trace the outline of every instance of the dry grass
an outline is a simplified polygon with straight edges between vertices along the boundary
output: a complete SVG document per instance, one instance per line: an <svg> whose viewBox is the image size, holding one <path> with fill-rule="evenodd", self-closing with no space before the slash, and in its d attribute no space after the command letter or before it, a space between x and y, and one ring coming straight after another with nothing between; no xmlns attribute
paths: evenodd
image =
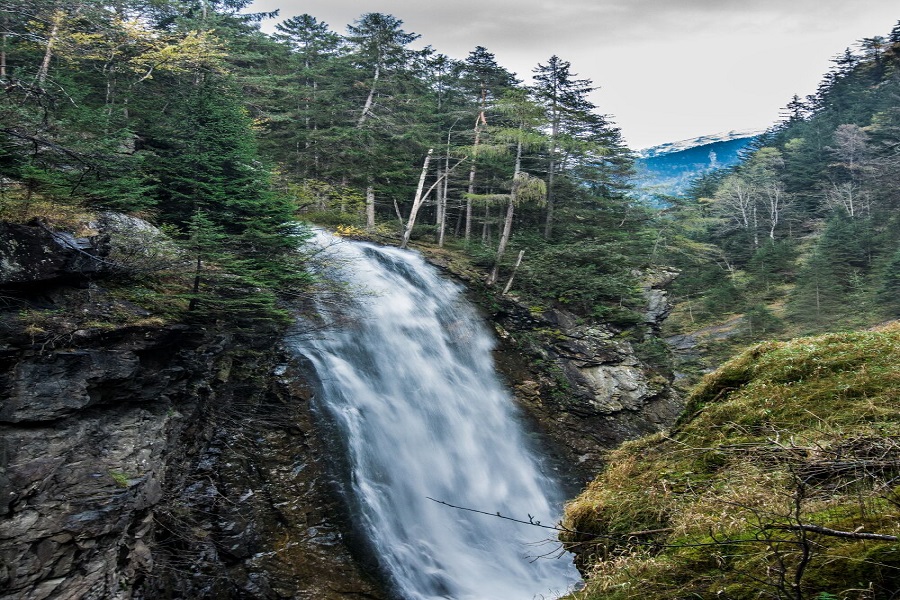
<svg viewBox="0 0 900 600"><path fill-rule="evenodd" d="M55 229L68 231L79 237L93 234L90 225L95 215L77 203L59 203L34 193L29 199L24 191L16 188L10 189L6 188L0 198L0 221L5 221L13 223L25 223L38 219Z"/></svg>

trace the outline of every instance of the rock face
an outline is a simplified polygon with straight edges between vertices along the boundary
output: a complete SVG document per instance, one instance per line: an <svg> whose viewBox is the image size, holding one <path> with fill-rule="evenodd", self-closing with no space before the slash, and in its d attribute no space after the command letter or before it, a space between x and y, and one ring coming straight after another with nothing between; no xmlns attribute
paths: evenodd
<svg viewBox="0 0 900 600"><path fill-rule="evenodd" d="M377 584L354 561L338 527L339 505L332 491L301 379L271 332L236 338L230 332L184 325L84 327L73 331L26 330L16 316L33 293L42 308L64 307L64 312L95 311L87 303L103 295L100 288L78 289L67 284L89 285L84 265L42 227L6 226L0 274L18 302L5 312L0 303L0 600L169 598L326 599L386 597ZM33 265L24 251L26 240L35 253ZM85 248L109 243L88 239Z"/></svg>
<svg viewBox="0 0 900 600"><path fill-rule="evenodd" d="M3 599L176 597L191 598L310 598L381 597L377 587L354 565L335 524L336 504L328 486L309 415L306 392L297 385L293 367L271 362L278 355L236 356L227 350L236 341L200 331L176 327L128 332L115 341L105 336L82 338L78 350L5 349L0 360L0 388L5 399L0 417L0 584Z"/></svg>
<svg viewBox="0 0 900 600"><path fill-rule="evenodd" d="M80 282L86 277L103 270L102 258L110 251L105 239L99 235L81 239L69 233L54 231L38 222L28 225L13 224L0 222L0 288L12 288L48 284L68 284Z"/></svg>
<svg viewBox="0 0 900 600"><path fill-rule="evenodd" d="M673 307L667 288L678 276L679 272L669 269L658 268L651 271L637 274L641 281L642 289L646 304L644 315L644 321L655 334L659 334L662 322L669 316Z"/></svg>
<svg viewBox="0 0 900 600"><path fill-rule="evenodd" d="M603 323L582 319L563 310L547 310L537 313L510 296L497 296L494 289L484 289L480 274L455 261L452 255L426 250L428 261L463 282L474 292L473 299L483 305L500 341L495 357L498 369L505 376L519 403L536 429L543 434L543 449L563 471L570 471L584 483L592 480L602 467L604 453L625 441L662 430L674 424L683 407L682 399L672 384L673 374L659 374L638 358L633 346L619 331ZM660 268L635 274L640 282L645 301L641 336L658 336L663 322L673 309L667 288L678 275L677 271Z"/></svg>
<svg viewBox="0 0 900 600"><path fill-rule="evenodd" d="M594 475L601 464L603 452L627 440L666 428L674 422L683 407L681 400L665 377L655 373L637 358L631 344L606 325L580 322L575 316L557 309L535 314L512 300L505 299L493 320L503 344L497 354L499 369L506 374L519 400L547 434L564 448L566 462L582 467L579 472L586 480ZM669 310L658 303L654 312L664 316Z"/></svg>

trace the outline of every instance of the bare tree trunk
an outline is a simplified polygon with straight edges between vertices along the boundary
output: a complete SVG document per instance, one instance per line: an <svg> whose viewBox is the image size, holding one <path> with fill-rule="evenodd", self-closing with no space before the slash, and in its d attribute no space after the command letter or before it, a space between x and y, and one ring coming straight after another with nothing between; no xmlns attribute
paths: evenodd
<svg viewBox="0 0 900 600"><path fill-rule="evenodd" d="M373 104L376 87L380 74L380 65L376 64L373 80L369 93L356 126L358 128L362 127L369 115Z"/></svg>
<svg viewBox="0 0 900 600"><path fill-rule="evenodd" d="M54 12L51 23L51 29L47 39L44 56L36 78L36 80L40 87L43 87L49 72L49 68L53 53L53 48L58 38L60 29L65 14L61 9Z"/></svg>
<svg viewBox="0 0 900 600"><path fill-rule="evenodd" d="M404 221L401 212L395 196L393 199L393 207L394 205L396 215L398 219L401 231L405 228Z"/></svg>
<svg viewBox="0 0 900 600"><path fill-rule="evenodd" d="M487 280L487 285L494 285L498 279L499 273L499 267L510 237L514 213L514 207L517 201L517 195L516 182L519 177L521 170L521 162L523 147L521 138L517 145L516 158L513 179L513 186L510 194L510 198L502 232L499 243L494 265L490 274Z"/></svg>
<svg viewBox="0 0 900 600"><path fill-rule="evenodd" d="M476 120L475 129L475 136L473 148L473 153L469 175L468 193L471 197L475 190L475 183L476 165L478 150L482 128L482 126L487 124L483 109ZM471 240L472 218L472 202L470 196L466 201L465 238L467 242ZM482 104L485 104L483 99Z"/></svg>
<svg viewBox="0 0 900 600"><path fill-rule="evenodd" d="M759 248L759 233L758 222L757 207L755 203L752 208L753 235L753 239L754 249Z"/></svg>
<svg viewBox="0 0 900 600"><path fill-rule="evenodd" d="M514 199L511 197L508 205L503 227L493 268L486 282L490 287L496 283L499 276L499 270L500 262L504 253L510 237L514 211Z"/></svg>
<svg viewBox="0 0 900 600"><path fill-rule="evenodd" d="M7 65L6 56L7 40L8 38L5 32L0 35L0 79L6 79L6 69ZM4 29L5 27L5 20L4 22Z"/></svg>
<svg viewBox="0 0 900 600"><path fill-rule="evenodd" d="M447 208L449 188L450 160L450 138L451 132L448 131L444 165L443 193L439 194L440 213L441 217L439 227L438 246L443 248L445 236L447 215Z"/></svg>
<svg viewBox="0 0 900 600"><path fill-rule="evenodd" d="M433 153L433 149L429 149L423 163L423 167L421 171L416 193L410 215L407 221L400 248L406 248L413 228L415 224L416 217L423 201L423 196L424 184L430 160Z"/></svg>
<svg viewBox="0 0 900 600"><path fill-rule="evenodd" d="M370 177L366 190L366 228L370 231L374 230L375 226L375 194L373 182Z"/></svg>
<svg viewBox="0 0 900 600"><path fill-rule="evenodd" d="M507 295L511 287L516 273L522 262L525 251L524 249L519 252L517 260L513 268L513 270L507 283L503 290L502 295Z"/></svg>
<svg viewBox="0 0 900 600"><path fill-rule="evenodd" d="M439 227L443 221L442 208L442 202L443 186L438 186L435 205L436 210L435 213L435 225ZM436 170L436 180L443 180L441 165L439 161Z"/></svg>

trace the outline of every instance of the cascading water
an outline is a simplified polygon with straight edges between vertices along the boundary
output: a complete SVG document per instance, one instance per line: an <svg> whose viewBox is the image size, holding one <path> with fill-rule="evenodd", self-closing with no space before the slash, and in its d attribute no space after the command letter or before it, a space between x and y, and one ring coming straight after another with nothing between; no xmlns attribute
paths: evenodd
<svg viewBox="0 0 900 600"><path fill-rule="evenodd" d="M340 320L340 326L297 341L295 349L310 360L320 384L316 406L336 428L346 447L351 511L399 597L409 600L526 600L557 597L579 580L569 558L535 558L554 549L538 543L554 537L553 532L444 506L428 499L554 524L559 516L560 490L540 471L538 461L526 442L511 399L493 371L491 336L456 284L444 279L416 253L335 239L319 233L332 274L358 291L319 309L328 320Z"/></svg>

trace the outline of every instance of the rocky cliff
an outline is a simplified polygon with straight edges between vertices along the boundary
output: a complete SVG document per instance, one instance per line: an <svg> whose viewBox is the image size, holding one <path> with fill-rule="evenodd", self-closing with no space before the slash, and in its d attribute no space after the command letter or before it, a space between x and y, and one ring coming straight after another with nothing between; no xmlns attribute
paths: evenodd
<svg viewBox="0 0 900 600"><path fill-rule="evenodd" d="M667 288L678 275L675 271L660 269L636 274L641 282L645 305L642 323L627 331L559 309L531 308L514 296L501 296L495 288L484 288L480 274L454 255L425 247L421 249L431 262L474 290L473 299L483 305L487 317L497 331L499 342L495 356L498 368L508 381L519 403L538 430L544 434L546 450L558 458L566 470L581 478L580 484L591 480L602 467L605 454L625 441L662 430L672 425L683 410L682 398L672 385L673 374L656 370L638 357L633 342L657 339L661 325L673 308Z"/></svg>
<svg viewBox="0 0 900 600"><path fill-rule="evenodd" d="M125 267L132 275L161 262L178 263L178 252L145 223L109 214L75 234L56 231L41 221L26 225L0 224L0 573L0 599L91 598L316 598L386 598L385 593L354 557L341 520L342 508L335 496L298 365L278 346L283 331L239 332L222 323L180 324L108 292ZM496 357L523 407L585 480L595 474L606 450L625 440L669 426L682 406L665 379L642 364L621 332L558 310L533 312L513 299L500 298L490 314L501 341ZM646 329L651 331L669 310L664 288L672 274L658 274L646 283Z"/></svg>
<svg viewBox="0 0 900 600"><path fill-rule="evenodd" d="M592 477L602 465L604 453L627 440L661 430L673 424L683 408L681 400L665 376L652 370L637 357L632 344L613 328L603 324L583 321L564 311L550 309L535 314L511 299L502 302L493 319L502 343L497 354L498 364L511 383L517 398L549 436L563 448L566 460L585 478Z"/></svg>
<svg viewBox="0 0 900 600"><path fill-rule="evenodd" d="M89 598L383 598L376 584L352 560L334 518L338 512L312 425L308 398L290 361L278 347L276 331L237 335L225 326L168 325L127 302L108 297L103 278L115 274L115 242L102 227L80 238L36 223L27 226L2 224L0 247L0 599ZM130 324L113 323L108 316L131 310Z"/></svg>

